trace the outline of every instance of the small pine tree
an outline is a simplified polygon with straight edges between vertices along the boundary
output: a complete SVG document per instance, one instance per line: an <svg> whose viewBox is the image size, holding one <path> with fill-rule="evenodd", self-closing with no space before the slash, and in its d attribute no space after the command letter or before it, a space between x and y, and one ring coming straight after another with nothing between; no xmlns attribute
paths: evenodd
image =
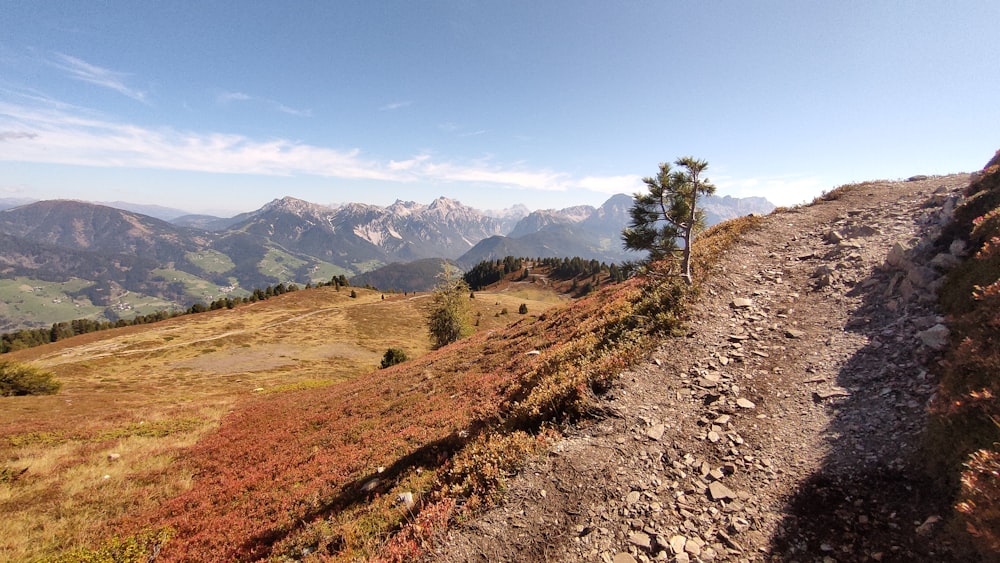
<svg viewBox="0 0 1000 563"><path fill-rule="evenodd" d="M443 272L438 277L439 281L433 293L433 304L429 319L429 329L434 347L439 348L456 341L472 332L469 320L469 301L467 297L470 293L470 288L454 267L445 261Z"/></svg>
<svg viewBox="0 0 1000 563"><path fill-rule="evenodd" d="M528 308L526 304L522 303L519 307L519 314L524 315L528 313Z"/></svg>
<svg viewBox="0 0 1000 563"><path fill-rule="evenodd" d="M667 260L679 262L682 277L688 285L692 283L691 266L691 247L695 234L704 227L704 214L697 206L699 196L713 194L716 188L701 175L707 168L708 162L690 157L683 157L674 162L683 170L673 170L668 163L660 163L658 176L643 178L649 192L635 194L629 227L623 231L624 246L630 250L649 251L648 262ZM678 241L683 242L683 248L678 248Z"/></svg>
<svg viewBox="0 0 1000 563"><path fill-rule="evenodd" d="M356 291L352 289L350 294L350 298L357 298L357 293Z"/></svg>
<svg viewBox="0 0 1000 563"><path fill-rule="evenodd" d="M381 362L381 368L384 369L404 362L408 359L404 351L398 348L388 348L384 355Z"/></svg>

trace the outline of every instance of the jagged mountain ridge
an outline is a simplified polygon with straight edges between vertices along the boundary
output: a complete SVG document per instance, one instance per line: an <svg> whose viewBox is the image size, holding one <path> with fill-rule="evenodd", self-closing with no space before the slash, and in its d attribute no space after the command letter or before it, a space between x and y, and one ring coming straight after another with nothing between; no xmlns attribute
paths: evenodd
<svg viewBox="0 0 1000 563"><path fill-rule="evenodd" d="M508 255L531 257L553 257L576 256L587 259L596 259L608 262L617 262L638 258L636 254L625 251L621 241L621 232L628 225L633 198L623 193L610 198L600 207L578 206L560 210L542 210L534 212L522 219L506 237L493 237L483 240L458 260L461 265L469 268L480 261L501 259ZM708 196L700 203L705 212L708 225L751 213L769 213L775 206L763 198L742 198Z"/></svg>
<svg viewBox="0 0 1000 563"><path fill-rule="evenodd" d="M169 300L182 307L219 298L225 291L246 290L284 282L301 284L324 281L335 275L355 276L388 265L431 259L450 259L464 267L509 255L535 257L578 257L614 263L628 258L621 246L620 233L627 223L632 197L617 194L600 207L576 206L558 210L540 210L523 216L524 206L493 213L497 217L442 197L428 204L400 200L386 207L360 203L325 206L290 197L274 200L255 211L224 219L202 216L182 216L171 222L130 211L82 201L53 200L37 202L0 211L0 232L14 241L0 249L0 281L16 277L59 283L75 277L99 287L113 287ZM736 198L720 198L714 218L729 210L730 216L771 209ZM411 276L394 266L393 279ZM32 256L59 256L57 261Z"/></svg>

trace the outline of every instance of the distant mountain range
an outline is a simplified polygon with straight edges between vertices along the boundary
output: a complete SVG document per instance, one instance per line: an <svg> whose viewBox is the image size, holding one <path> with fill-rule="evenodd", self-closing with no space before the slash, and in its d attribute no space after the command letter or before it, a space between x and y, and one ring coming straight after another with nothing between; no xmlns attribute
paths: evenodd
<svg viewBox="0 0 1000 563"><path fill-rule="evenodd" d="M445 258L466 269L482 261L512 256L535 257L578 257L612 263L631 258L621 246L621 230L627 225L632 197L618 194L599 207L581 206L532 212L520 205L500 212L483 212L442 196L428 205L398 201L387 207L356 203L328 207L288 197L273 201L255 211L227 218L187 214L181 210L116 202L113 206L76 201L57 200L28 203L1 201L16 206L0 211L0 330L45 325L50 319L30 311L30 298L10 288L36 288L53 302L75 302L76 311L110 319L136 313L142 297L184 306L279 283L317 283L342 275L383 288L412 291L426 289L434 283L434 264ZM762 198L710 197L703 204L712 223L753 212L768 213L774 206ZM48 284L61 284L59 289L42 290ZM73 279L71 291L63 287Z"/></svg>

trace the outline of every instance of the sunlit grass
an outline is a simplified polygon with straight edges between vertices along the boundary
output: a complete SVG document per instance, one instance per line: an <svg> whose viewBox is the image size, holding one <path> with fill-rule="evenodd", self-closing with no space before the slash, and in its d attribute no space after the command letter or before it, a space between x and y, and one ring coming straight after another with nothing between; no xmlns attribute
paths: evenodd
<svg viewBox="0 0 1000 563"><path fill-rule="evenodd" d="M425 320L427 298L419 295L404 296L357 289L358 298L350 299L350 288L323 288L294 292L246 306L172 319L160 323L93 333L6 355L4 359L27 362L53 372L64 387L57 396L0 398L0 474L16 477L0 479L0 561L19 561L50 557L80 546L97 546L107 539L115 521L130 514L143 513L192 486L192 470L184 460L187 451L203 437L214 432L223 417L244 401L296 392L311 392L372 372L389 346L402 347L415 359L431 350ZM483 331L517 320L484 314ZM488 298L474 303L489 314L496 300ZM548 305L533 301L532 307L540 313ZM109 462L109 454L121 456Z"/></svg>

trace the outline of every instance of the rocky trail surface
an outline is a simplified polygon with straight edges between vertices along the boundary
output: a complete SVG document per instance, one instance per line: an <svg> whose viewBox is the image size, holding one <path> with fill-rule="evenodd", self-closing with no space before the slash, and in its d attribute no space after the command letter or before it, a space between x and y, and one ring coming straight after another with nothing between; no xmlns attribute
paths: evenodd
<svg viewBox="0 0 1000 563"><path fill-rule="evenodd" d="M936 381L928 365L935 361L948 333L934 307L937 280L963 248L934 252L931 244L969 180L966 174L904 182L874 182L838 192L821 202L766 216L764 227L745 236L721 261L692 308L687 337L665 340L646 362L621 375L619 384L601 399L604 416L572 428L543 458L533 461L510 485L502 504L452 530L428 558L437 561L590 561L624 563L639 561L966 561L944 532L949 502L923 479L920 436Z"/></svg>

